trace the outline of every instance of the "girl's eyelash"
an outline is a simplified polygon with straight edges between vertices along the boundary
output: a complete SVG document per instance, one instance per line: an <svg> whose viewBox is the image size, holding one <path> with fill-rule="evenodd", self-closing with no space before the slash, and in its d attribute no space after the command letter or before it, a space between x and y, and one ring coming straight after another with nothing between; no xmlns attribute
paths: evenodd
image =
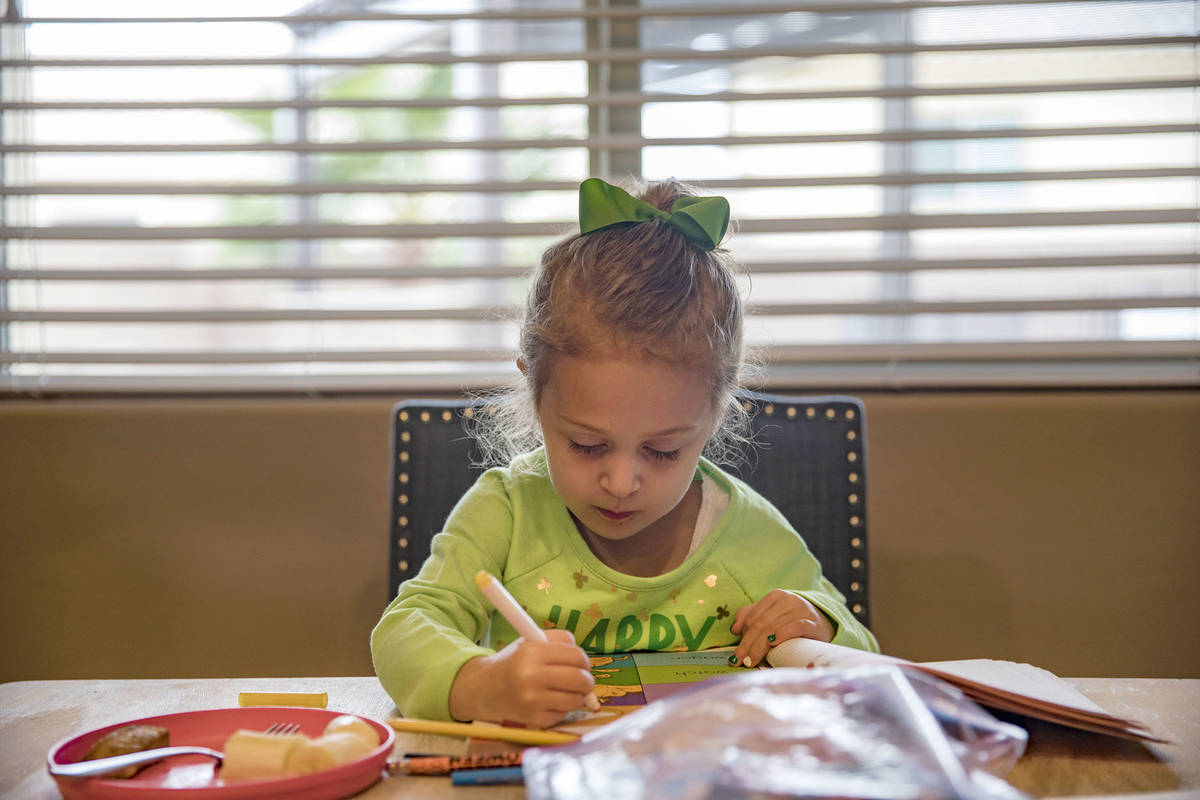
<svg viewBox="0 0 1200 800"><path fill-rule="evenodd" d="M604 448L604 444L590 445L584 445L572 440L568 440L569 448L573 451L577 452L583 455L593 455L599 452ZM646 448L652 457L660 461L674 461L678 459L681 451L678 449L671 451L663 451L652 448Z"/></svg>

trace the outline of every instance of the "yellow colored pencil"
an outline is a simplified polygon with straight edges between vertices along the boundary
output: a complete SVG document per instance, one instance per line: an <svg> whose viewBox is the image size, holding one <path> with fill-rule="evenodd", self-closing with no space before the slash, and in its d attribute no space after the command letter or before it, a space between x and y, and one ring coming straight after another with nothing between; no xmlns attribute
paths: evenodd
<svg viewBox="0 0 1200 800"><path fill-rule="evenodd" d="M263 692L243 691L238 694L238 704L243 707L252 706L289 706L326 708L328 704L328 695L324 692L317 693L301 692Z"/></svg>
<svg viewBox="0 0 1200 800"><path fill-rule="evenodd" d="M486 723L465 723L402 718L394 718L387 719L388 724L397 731L412 733L423 733L511 742L525 745L544 746L570 743L579 740L578 735L549 730L542 730L512 727Z"/></svg>

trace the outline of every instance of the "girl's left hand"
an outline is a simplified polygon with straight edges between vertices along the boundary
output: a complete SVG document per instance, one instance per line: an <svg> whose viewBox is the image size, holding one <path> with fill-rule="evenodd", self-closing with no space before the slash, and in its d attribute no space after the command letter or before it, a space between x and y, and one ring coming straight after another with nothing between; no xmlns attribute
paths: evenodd
<svg viewBox="0 0 1200 800"><path fill-rule="evenodd" d="M791 638L809 638L827 642L833 638L833 629L829 620L811 602L791 592L775 589L755 603L741 607L736 613L730 632L743 637L730 658L730 662L748 666L757 666L771 648Z"/></svg>

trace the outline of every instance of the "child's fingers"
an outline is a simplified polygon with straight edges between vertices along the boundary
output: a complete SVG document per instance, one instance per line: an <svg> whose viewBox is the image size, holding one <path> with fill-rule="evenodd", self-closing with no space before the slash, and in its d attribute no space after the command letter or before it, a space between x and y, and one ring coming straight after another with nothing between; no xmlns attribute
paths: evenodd
<svg viewBox="0 0 1200 800"><path fill-rule="evenodd" d="M780 606L785 602L787 597L794 597L786 593L776 590L769 593L757 602L741 608L738 612L741 623L740 630L730 629L733 633L742 635L744 639L748 636L748 631L761 624L764 619L778 616L781 612Z"/></svg>
<svg viewBox="0 0 1200 800"><path fill-rule="evenodd" d="M782 618L778 617L760 619L757 624L748 627L742 641L739 645L739 663L747 667L757 666L765 657L768 651L773 644L769 637L773 636L779 637L772 632L782 624Z"/></svg>
<svg viewBox="0 0 1200 800"><path fill-rule="evenodd" d="M553 629L546 632L551 644L555 645L555 652L554 663L566 663L575 664L590 672L591 664L585 652L575 645L574 637L570 631Z"/></svg>
<svg viewBox="0 0 1200 800"><path fill-rule="evenodd" d="M590 671L579 669L571 665L548 667L545 672L545 684L548 689L576 694L576 705L570 707L575 708L586 694L593 690L595 683L594 678Z"/></svg>
<svg viewBox="0 0 1200 800"><path fill-rule="evenodd" d="M732 665L740 665L744 667L751 667L757 665L766 654L768 647L766 639L766 631L771 625L767 624L769 619L760 619L757 623L752 625L748 624L744 629L741 642L736 646L729 660Z"/></svg>
<svg viewBox="0 0 1200 800"><path fill-rule="evenodd" d="M575 639L573 634L570 630L553 628L545 631L547 638L553 642L575 644Z"/></svg>
<svg viewBox="0 0 1200 800"><path fill-rule="evenodd" d="M590 672L567 666L550 667L545 671L544 682L534 704L535 715L530 719L540 727L548 727L561 721L567 714L583 705L585 697L591 692L594 686L594 680Z"/></svg>
<svg viewBox="0 0 1200 800"><path fill-rule="evenodd" d="M754 604L748 604L737 609L734 615L734 620L729 630L735 635L740 635L746 619Z"/></svg>
<svg viewBox="0 0 1200 800"><path fill-rule="evenodd" d="M808 601L789 592L774 590L750 609L743 621L742 640L735 650L731 663L739 663L745 666L754 666L761 662L770 648L789 638L807 637L828 641L832 635L832 630L820 611Z"/></svg>
<svg viewBox="0 0 1200 800"><path fill-rule="evenodd" d="M593 688L594 680L589 672L570 665L543 665L522 676L519 685L500 687L496 690L503 696L507 696L507 709L503 718L544 728L560 722L566 714L582 705L585 697Z"/></svg>

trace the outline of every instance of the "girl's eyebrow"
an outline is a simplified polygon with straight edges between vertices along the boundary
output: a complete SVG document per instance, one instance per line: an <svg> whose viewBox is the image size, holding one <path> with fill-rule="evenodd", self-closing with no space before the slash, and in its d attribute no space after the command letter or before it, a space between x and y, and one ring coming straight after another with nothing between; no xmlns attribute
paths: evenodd
<svg viewBox="0 0 1200 800"><path fill-rule="evenodd" d="M694 425L682 425L661 431L649 434L645 438L651 439L669 436L674 434L690 432L698 427ZM569 424L575 426L588 432L606 436L608 432L574 419L560 415L561 420Z"/></svg>

